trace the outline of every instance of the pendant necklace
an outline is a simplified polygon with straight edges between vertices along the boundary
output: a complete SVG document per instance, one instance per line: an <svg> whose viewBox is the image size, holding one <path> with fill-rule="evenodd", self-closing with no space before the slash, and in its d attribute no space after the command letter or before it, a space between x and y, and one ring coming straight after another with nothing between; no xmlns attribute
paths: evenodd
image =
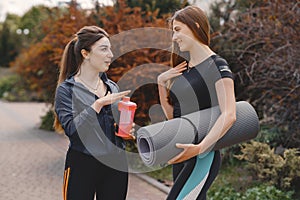
<svg viewBox="0 0 300 200"><path fill-rule="evenodd" d="M91 89L96 93L99 87L99 81L100 83L99 77L96 85L96 88L91 87L91 86L84 81L78 76L77 77L80 81L84 83L84 85L85 85L89 88Z"/></svg>

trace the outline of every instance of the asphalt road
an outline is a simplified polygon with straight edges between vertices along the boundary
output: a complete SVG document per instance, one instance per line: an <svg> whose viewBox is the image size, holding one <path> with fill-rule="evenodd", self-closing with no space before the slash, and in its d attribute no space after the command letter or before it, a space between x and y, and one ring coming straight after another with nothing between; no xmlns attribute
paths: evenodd
<svg viewBox="0 0 300 200"><path fill-rule="evenodd" d="M40 118L47 110L46 105L42 103L11 103L0 101L0 200L58 200L62 199L62 180L65 155L68 145L68 141L66 137L53 132L45 131L38 129ZM160 189L145 181L135 174L129 175L129 188L127 200L158 200L165 199L167 195Z"/></svg>

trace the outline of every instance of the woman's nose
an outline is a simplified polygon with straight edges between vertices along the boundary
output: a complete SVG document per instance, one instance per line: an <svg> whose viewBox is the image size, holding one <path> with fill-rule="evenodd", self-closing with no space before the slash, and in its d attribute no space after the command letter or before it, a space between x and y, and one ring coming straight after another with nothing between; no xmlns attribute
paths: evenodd
<svg viewBox="0 0 300 200"><path fill-rule="evenodd" d="M109 50L108 57L111 58L113 57L113 54L111 50Z"/></svg>
<svg viewBox="0 0 300 200"><path fill-rule="evenodd" d="M172 41L175 42L176 42L176 41L178 38L176 31L175 33L173 33L172 37Z"/></svg>

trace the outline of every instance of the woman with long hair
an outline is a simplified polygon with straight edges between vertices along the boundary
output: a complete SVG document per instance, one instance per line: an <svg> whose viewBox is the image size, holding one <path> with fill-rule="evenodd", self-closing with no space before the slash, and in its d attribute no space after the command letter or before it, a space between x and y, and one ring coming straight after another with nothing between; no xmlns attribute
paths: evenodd
<svg viewBox="0 0 300 200"><path fill-rule="evenodd" d="M158 83L160 102L167 119L171 119L214 106L219 106L221 113L204 138L199 144L196 140L193 144L176 144L176 148L181 148L183 151L168 162L173 165L173 172L174 184L169 194L167 199L194 199L201 200L206 199L206 193L217 175L221 164L221 159L220 152L211 150L213 146L230 128L236 119L236 113L234 87L233 75L225 59L218 55L209 47L210 43L210 29L208 20L203 10L195 6L187 6L174 14L170 21L170 25L173 32L172 38L173 44L171 59L171 64L172 68L163 73L158 76Z"/></svg>
<svg viewBox="0 0 300 200"><path fill-rule="evenodd" d="M102 29L96 26L85 26L78 31L73 38L66 46L62 58L55 99L55 121L54 126L57 131L63 130L70 140L69 148L66 156L63 189L63 195L64 199L75 200L94 200L94 197L101 200L122 199L126 199L128 181L127 162L124 150L125 145L123 139L116 136L115 123L112 107L119 100L131 91L127 91L119 92L117 84L110 80L105 73L109 68L113 55L111 51L111 46L108 34Z"/></svg>

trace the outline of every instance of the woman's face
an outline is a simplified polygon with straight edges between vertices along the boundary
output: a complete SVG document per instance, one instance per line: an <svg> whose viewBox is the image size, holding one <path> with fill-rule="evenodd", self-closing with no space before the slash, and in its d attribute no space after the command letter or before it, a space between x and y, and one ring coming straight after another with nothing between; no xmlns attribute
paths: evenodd
<svg viewBox="0 0 300 200"><path fill-rule="evenodd" d="M174 19L172 28L173 32L172 41L176 42L178 45L180 49L180 51L188 51L193 48L193 46L197 44L198 42L198 41L189 27L185 24L181 22L175 20Z"/></svg>
<svg viewBox="0 0 300 200"><path fill-rule="evenodd" d="M88 56L91 66L100 72L106 72L109 68L109 66L113 57L113 55L111 49L111 45L109 40L107 37L103 37L92 45L91 50L88 54Z"/></svg>

